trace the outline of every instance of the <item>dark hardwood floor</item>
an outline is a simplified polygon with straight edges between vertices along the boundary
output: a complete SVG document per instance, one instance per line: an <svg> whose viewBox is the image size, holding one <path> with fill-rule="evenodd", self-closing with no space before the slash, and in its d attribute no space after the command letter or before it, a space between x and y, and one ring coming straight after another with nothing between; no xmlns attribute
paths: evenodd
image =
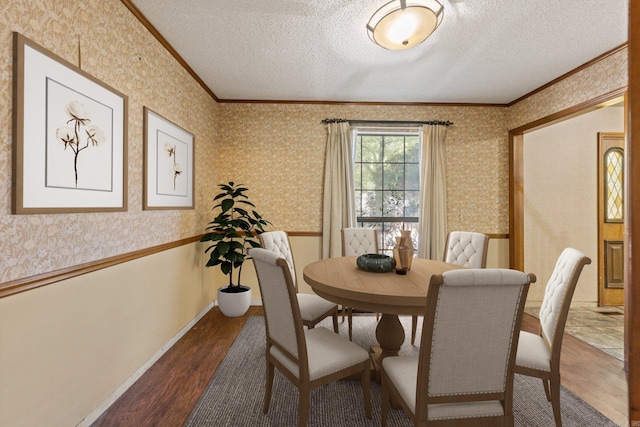
<svg viewBox="0 0 640 427"><path fill-rule="evenodd" d="M206 314L112 405L91 425L120 427L137 426L165 426L169 427L182 426L240 331L245 324L247 315L263 315L262 307L251 307L246 316L239 318L228 318L222 314L218 308L214 307Z"/></svg>
<svg viewBox="0 0 640 427"><path fill-rule="evenodd" d="M226 318L215 306L109 408L96 421L92 426L182 426L245 322L248 315L263 315L261 307L251 307L247 316L240 318ZM628 425L627 385L622 362L569 335L565 335L562 359L562 384L607 416L620 425ZM538 327L538 319L525 314L522 329L535 332Z"/></svg>
<svg viewBox="0 0 640 427"><path fill-rule="evenodd" d="M627 382L622 361L572 336L565 333L563 340L561 362L561 383L567 388L609 418L621 426L628 426L628 403ZM521 329L537 333L539 329L539 320L525 313Z"/></svg>

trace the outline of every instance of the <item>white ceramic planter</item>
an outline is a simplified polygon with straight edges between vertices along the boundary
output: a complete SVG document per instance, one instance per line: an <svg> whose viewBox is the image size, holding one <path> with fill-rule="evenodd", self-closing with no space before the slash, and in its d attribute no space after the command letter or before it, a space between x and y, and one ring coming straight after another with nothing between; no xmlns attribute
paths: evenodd
<svg viewBox="0 0 640 427"><path fill-rule="evenodd" d="M247 291L232 293L221 291L226 288L226 286L218 289L217 294L219 307L223 314L228 317L239 317L245 314L250 306L251 302L251 288L244 286Z"/></svg>

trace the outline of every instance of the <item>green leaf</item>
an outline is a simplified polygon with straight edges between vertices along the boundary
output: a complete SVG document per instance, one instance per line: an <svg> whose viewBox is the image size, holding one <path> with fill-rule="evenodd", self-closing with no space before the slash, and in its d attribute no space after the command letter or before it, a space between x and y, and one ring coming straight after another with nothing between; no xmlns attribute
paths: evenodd
<svg viewBox="0 0 640 427"><path fill-rule="evenodd" d="M230 249L231 248L237 251L243 252L244 248L244 245L241 243L237 241L233 241L229 242Z"/></svg>
<svg viewBox="0 0 640 427"><path fill-rule="evenodd" d="M220 261L211 259L210 258L206 264L206 267L212 267L217 265L220 264Z"/></svg>
<svg viewBox="0 0 640 427"><path fill-rule="evenodd" d="M235 209L238 214L242 216L248 216L248 212L244 209L237 207Z"/></svg>
<svg viewBox="0 0 640 427"><path fill-rule="evenodd" d="M234 203L235 203L233 199L223 199L221 203L221 207L223 212L226 212L233 207Z"/></svg>
<svg viewBox="0 0 640 427"><path fill-rule="evenodd" d="M220 241L217 246L217 249L219 253L223 255L227 253L228 252L230 247L230 243L226 241Z"/></svg>
<svg viewBox="0 0 640 427"><path fill-rule="evenodd" d="M228 228L230 229L225 229L225 233L226 237L231 238L229 239L242 238L242 235L234 228Z"/></svg>
<svg viewBox="0 0 640 427"><path fill-rule="evenodd" d="M248 242L251 246L253 248L260 248L260 246L259 242L257 242L253 240L248 240Z"/></svg>
<svg viewBox="0 0 640 427"><path fill-rule="evenodd" d="M236 218L232 220L231 219L230 224L234 227L240 227L244 224L247 224L247 222L245 219L241 218Z"/></svg>
<svg viewBox="0 0 640 427"><path fill-rule="evenodd" d="M210 241L213 240L213 235L211 234L205 234L205 235L201 237L199 241L202 242Z"/></svg>
<svg viewBox="0 0 640 427"><path fill-rule="evenodd" d="M226 261L221 263L221 269L222 273L226 275L231 273L232 268L232 264L229 262Z"/></svg>
<svg viewBox="0 0 640 427"><path fill-rule="evenodd" d="M213 241L218 241L223 239L224 238L224 234L220 233L207 233L201 237L200 242Z"/></svg>

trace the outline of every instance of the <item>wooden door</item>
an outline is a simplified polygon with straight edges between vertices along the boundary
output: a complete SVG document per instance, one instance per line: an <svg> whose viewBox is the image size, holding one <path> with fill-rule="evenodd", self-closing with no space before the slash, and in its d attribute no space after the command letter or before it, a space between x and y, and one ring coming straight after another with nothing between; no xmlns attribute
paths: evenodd
<svg viewBox="0 0 640 427"><path fill-rule="evenodd" d="M598 236L598 257L599 261L598 274L598 306L622 306L624 302L624 183L624 133L598 133Z"/></svg>

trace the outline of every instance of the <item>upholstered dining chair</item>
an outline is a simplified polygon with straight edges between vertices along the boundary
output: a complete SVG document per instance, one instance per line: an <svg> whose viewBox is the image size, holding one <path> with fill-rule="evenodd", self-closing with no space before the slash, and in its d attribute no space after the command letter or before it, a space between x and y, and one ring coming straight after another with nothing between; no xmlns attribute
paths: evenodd
<svg viewBox="0 0 640 427"><path fill-rule="evenodd" d="M577 283L584 266L591 263L590 258L574 248L566 248L560 255L545 289L543 300L539 313L540 327L538 335L521 330L517 353L515 373L541 378L547 398L551 402L556 426L562 426L560 404L560 360L563 335L572 297Z"/></svg>
<svg viewBox="0 0 640 427"><path fill-rule="evenodd" d="M378 253L378 247L377 232L375 229L350 227L341 230L342 246L342 256L359 256L365 254L374 254ZM352 340L352 307L343 307L343 322L346 310L348 323L348 335L350 340Z"/></svg>
<svg viewBox="0 0 640 427"><path fill-rule="evenodd" d="M443 261L449 263L471 268L485 268L486 266L489 238L486 234L476 232L460 231L450 231L447 236L443 258ZM417 325L417 316L412 316L411 344L415 344L415 340Z"/></svg>
<svg viewBox="0 0 640 427"><path fill-rule="evenodd" d="M285 231L272 231L259 234L259 240L262 248L275 252L279 256L285 259L289 268L291 277L292 278L303 322L303 324L309 328L314 328L315 325L327 317L332 316L334 332L338 333L338 305L314 294L298 293L297 279L293 255L288 235Z"/></svg>
<svg viewBox="0 0 640 427"><path fill-rule="evenodd" d="M415 426L444 425L467 426L490 425L513 426L513 384L516 349L526 296L531 282L535 282L535 276L514 270L500 269L460 269L433 276L430 281L419 352L418 356L387 357L382 360L382 426L386 426L391 395L398 402Z"/></svg>
<svg viewBox="0 0 640 427"><path fill-rule="evenodd" d="M361 383L366 416L371 419L370 376L370 357L367 351L326 328L321 327L304 330L297 295L288 262L274 252L261 248L249 249L256 270L263 304L267 340L265 353L267 365L263 413L267 413L270 405L275 367L299 389L299 426L306 426L309 412L311 390L334 381L354 375L359 375ZM350 410L354 408L344 408Z"/></svg>

